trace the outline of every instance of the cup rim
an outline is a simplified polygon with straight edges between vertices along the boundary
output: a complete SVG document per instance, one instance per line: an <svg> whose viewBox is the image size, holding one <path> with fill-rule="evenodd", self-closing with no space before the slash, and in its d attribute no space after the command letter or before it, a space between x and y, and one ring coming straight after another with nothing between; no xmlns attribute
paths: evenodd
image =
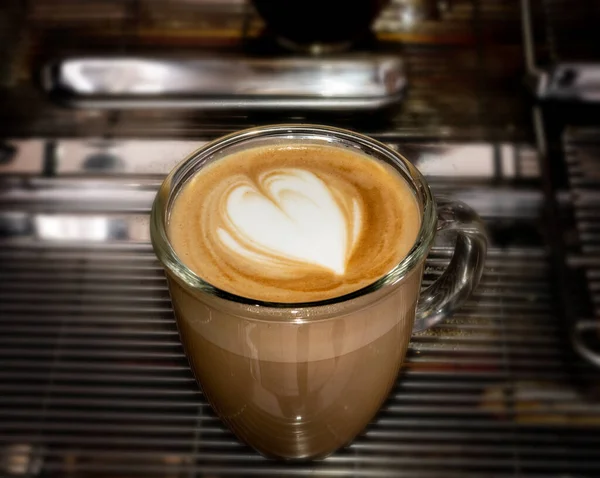
<svg viewBox="0 0 600 478"><path fill-rule="evenodd" d="M158 259L166 270L193 289L231 302L265 308L280 309L318 308L349 301L383 289L390 289L404 279L424 260L433 242L436 230L437 218L435 201L425 178L408 159L381 142L362 134L340 128L314 124L275 124L244 129L218 138L204 145L190 154L174 167L161 184L154 200L151 212L150 225L151 242ZM198 162L222 150L255 138L263 137L282 138L288 137L292 140L301 135L312 135L316 138L330 137L360 146L363 151L387 162L406 179L421 206L422 220L416 240L408 254L385 275L366 286L344 295L317 301L301 302L275 302L263 301L242 296L217 288L197 275L180 260L170 243L167 233L169 210L172 201L171 192L172 185L180 187L179 183L185 183L193 174L192 169Z"/></svg>

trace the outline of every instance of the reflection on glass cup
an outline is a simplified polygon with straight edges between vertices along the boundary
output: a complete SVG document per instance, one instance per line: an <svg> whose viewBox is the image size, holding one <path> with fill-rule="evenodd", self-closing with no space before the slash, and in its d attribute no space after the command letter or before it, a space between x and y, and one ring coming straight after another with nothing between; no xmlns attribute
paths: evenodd
<svg viewBox="0 0 600 478"><path fill-rule="evenodd" d="M411 334L436 324L462 304L477 284L482 272L487 243L482 224L476 214L464 204L438 198L437 206L424 178L408 160L384 145L365 136L335 128L305 125L276 125L245 130L214 141L194 153L176 167L165 180L158 193L152 210L151 235L154 249L166 272L180 336L193 371L206 397L218 415L239 438L266 456L290 459L321 458L350 443L375 415L392 387L405 357ZM216 288L201 279L178 258L169 241L167 225L174 200L185 184L203 167L242 149L286 143L299 144L303 142L354 149L395 169L407 183L414 194L420 211L421 223L416 242L406 257L382 278L366 287L341 297L303 304L267 303L240 297ZM449 267L433 285L420 292L424 263L437 231L456 235L455 251Z"/></svg>

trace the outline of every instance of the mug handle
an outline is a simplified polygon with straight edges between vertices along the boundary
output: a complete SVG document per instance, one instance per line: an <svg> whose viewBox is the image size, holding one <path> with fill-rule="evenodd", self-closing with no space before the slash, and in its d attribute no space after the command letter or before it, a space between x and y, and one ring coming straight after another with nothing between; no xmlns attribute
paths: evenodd
<svg viewBox="0 0 600 478"><path fill-rule="evenodd" d="M419 332L430 328L449 316L463 304L478 284L483 271L488 242L483 223L475 211L465 204L459 201L454 201L442 196L436 197L438 220L436 233L448 233L456 236L456 244L451 261L447 268L439 278L422 292L418 302L413 332Z"/></svg>

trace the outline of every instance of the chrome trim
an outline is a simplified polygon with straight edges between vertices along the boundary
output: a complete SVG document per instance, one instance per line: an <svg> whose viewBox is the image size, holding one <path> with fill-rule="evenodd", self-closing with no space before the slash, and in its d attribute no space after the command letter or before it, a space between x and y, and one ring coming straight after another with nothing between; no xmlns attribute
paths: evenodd
<svg viewBox="0 0 600 478"><path fill-rule="evenodd" d="M115 108L196 108L212 110L237 109L293 109L371 110L393 105L401 99L406 83L402 59L395 56L375 56L350 55L336 58L249 58L243 57L205 58L83 57L68 58L49 63L42 68L41 79L43 89L57 99L75 107Z"/></svg>

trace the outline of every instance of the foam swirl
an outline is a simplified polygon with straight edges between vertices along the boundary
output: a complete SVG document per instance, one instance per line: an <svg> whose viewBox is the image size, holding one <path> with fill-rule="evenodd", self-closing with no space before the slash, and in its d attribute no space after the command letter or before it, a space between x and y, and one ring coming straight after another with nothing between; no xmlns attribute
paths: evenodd
<svg viewBox="0 0 600 478"><path fill-rule="evenodd" d="M288 168L264 172L258 176L256 185L248 176L238 175L225 193L216 198L219 203L217 207L223 225L216 230L218 241L246 260L256 261L264 266L280 265L285 262L302 262L326 268L337 274L344 274L348 260L353 250L361 231L361 208L357 191L354 197L332 188L312 172L296 168Z"/></svg>
<svg viewBox="0 0 600 478"><path fill-rule="evenodd" d="M392 268L412 246L419 226L418 210L412 194L402 179L389 168L352 151L326 146L279 146L245 150L222 159L202 170L182 190L171 213L169 235L174 248L185 264L210 283L236 294L263 300L297 302L335 296L357 289L378 278Z"/></svg>

